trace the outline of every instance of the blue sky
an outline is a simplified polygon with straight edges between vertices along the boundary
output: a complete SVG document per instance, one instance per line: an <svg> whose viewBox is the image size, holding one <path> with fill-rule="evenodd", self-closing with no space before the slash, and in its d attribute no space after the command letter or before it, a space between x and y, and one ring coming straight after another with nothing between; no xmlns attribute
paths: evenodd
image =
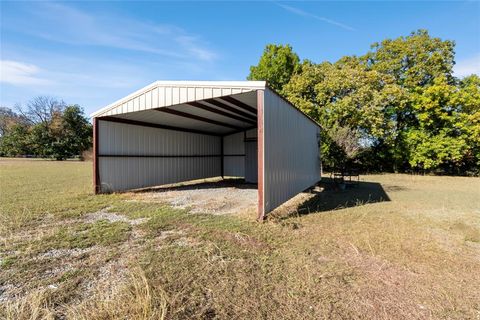
<svg viewBox="0 0 480 320"><path fill-rule="evenodd" d="M461 76L472 73L480 74L480 1L435 2L431 1L311 2L201 2L197 1L169 2L154 1L142 2L101 1L61 2L8 1L1 3L1 63L0 106L11 106L15 103L25 103L36 95L49 95L83 106L88 114L156 80L242 80L248 75L249 66L256 63L267 43L289 43L300 56L318 62L326 60L333 62L345 55L363 55L373 42L408 34L419 28L429 29L431 35L456 41L456 75Z"/></svg>

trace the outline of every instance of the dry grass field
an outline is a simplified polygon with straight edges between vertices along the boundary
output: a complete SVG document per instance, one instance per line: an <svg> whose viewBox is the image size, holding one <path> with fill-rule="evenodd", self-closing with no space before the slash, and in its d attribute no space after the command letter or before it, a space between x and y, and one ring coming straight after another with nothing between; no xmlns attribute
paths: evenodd
<svg viewBox="0 0 480 320"><path fill-rule="evenodd" d="M251 213L232 215L211 215L174 208L140 195L131 193L93 196L91 186L91 163L0 159L0 319L349 319L480 319L480 178L414 176L386 174L363 176L359 187L342 191L332 190L326 181L324 190L313 195L296 213L275 215L264 223L256 223Z"/></svg>

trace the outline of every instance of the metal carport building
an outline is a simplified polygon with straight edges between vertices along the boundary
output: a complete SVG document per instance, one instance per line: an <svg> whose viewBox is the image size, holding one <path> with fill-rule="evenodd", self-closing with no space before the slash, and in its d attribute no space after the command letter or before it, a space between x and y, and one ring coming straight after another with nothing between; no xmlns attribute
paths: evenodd
<svg viewBox="0 0 480 320"><path fill-rule="evenodd" d="M270 211L320 180L319 125L270 88L264 81L158 81L92 114L94 127L94 181L95 193L114 192L213 177L228 176L244 177L247 182L258 183L258 218L262 219Z"/></svg>

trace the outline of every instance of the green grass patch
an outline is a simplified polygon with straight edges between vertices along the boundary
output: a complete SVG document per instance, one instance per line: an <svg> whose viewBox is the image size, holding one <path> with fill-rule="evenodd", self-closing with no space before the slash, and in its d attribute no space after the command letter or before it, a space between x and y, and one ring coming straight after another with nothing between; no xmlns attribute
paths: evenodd
<svg viewBox="0 0 480 320"><path fill-rule="evenodd" d="M0 268L4 268L4 269L12 267L17 259L17 257L13 256L7 256L5 257L0 259Z"/></svg>
<svg viewBox="0 0 480 320"><path fill-rule="evenodd" d="M47 215L52 215L59 218L74 217L90 212L94 212L116 201L120 201L125 197L119 194L94 196L93 192L92 179L92 162L71 161L61 162L45 160L29 161L0 160L0 188L1 192L0 211L0 234L9 233L28 225L35 225L39 219L43 219Z"/></svg>
<svg viewBox="0 0 480 320"><path fill-rule="evenodd" d="M53 249L62 249L85 248L96 245L107 246L115 244L127 240L131 227L128 223L122 222L109 222L105 220L101 220L93 223L84 223L68 227L61 228L54 234L38 241L35 244L36 251L47 251Z"/></svg>

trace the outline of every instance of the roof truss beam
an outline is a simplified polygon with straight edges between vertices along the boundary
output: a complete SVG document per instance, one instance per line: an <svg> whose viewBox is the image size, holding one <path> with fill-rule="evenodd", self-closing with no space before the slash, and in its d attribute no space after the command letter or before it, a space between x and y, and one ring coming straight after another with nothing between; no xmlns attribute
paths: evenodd
<svg viewBox="0 0 480 320"><path fill-rule="evenodd" d="M217 114L239 121L244 122L251 124L256 124L256 121L255 121L251 119L247 119L237 115L229 113L219 109L208 106L199 102L191 102L186 104L188 104L188 105Z"/></svg>
<svg viewBox="0 0 480 320"><path fill-rule="evenodd" d="M223 136L227 136L235 134L242 132L244 132L248 131L252 129L256 129L257 128L256 124L255 126L248 127L240 130L230 132L222 135Z"/></svg>
<svg viewBox="0 0 480 320"><path fill-rule="evenodd" d="M256 122L256 116L250 114L226 104L217 100L213 99L206 99L202 101L204 101L215 106L229 111L244 117L247 118L248 118Z"/></svg>
<svg viewBox="0 0 480 320"><path fill-rule="evenodd" d="M224 96L219 99L221 99L230 103L238 107L243 109L256 115L257 114L257 110L249 105L234 98L230 96Z"/></svg>
<svg viewBox="0 0 480 320"><path fill-rule="evenodd" d="M127 124L139 126L155 128L178 131L194 133L207 135L214 136L222 136L222 134L218 134L206 131L179 127L151 123L129 119L106 116L107 117L101 117L95 118L101 121L106 121Z"/></svg>
<svg viewBox="0 0 480 320"><path fill-rule="evenodd" d="M196 115L177 110L171 109L166 107L162 107L162 108L153 109L160 112L162 112L167 113L182 117L199 121L220 126L226 127L232 129L238 130L242 130L242 128L238 126L233 125L211 119Z"/></svg>

